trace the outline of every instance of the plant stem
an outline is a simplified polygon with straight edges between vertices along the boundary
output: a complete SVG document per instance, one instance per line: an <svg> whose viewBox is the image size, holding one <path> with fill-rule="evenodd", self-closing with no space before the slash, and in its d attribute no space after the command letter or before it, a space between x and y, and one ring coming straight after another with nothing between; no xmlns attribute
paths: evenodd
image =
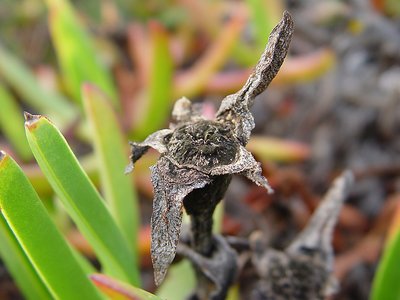
<svg viewBox="0 0 400 300"><path fill-rule="evenodd" d="M184 204L186 211L190 216L191 220L191 248L198 253L206 257L211 257L213 253L213 241L212 230L213 220L212 216L217 205L223 197L231 180L232 176L230 175L225 175L223 176L216 176L210 184L201 189L197 189L190 193L184 200ZM211 295L215 287L211 283L200 270L196 268L197 283L196 295L194 299L211 299L210 295Z"/></svg>

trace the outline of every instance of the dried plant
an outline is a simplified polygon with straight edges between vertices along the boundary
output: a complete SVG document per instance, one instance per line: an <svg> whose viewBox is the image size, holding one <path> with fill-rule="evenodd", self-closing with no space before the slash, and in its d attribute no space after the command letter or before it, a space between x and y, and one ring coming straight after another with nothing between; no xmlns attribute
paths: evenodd
<svg viewBox="0 0 400 300"><path fill-rule="evenodd" d="M253 234L250 239L253 264L260 278L258 286L253 292L252 299L273 299L277 300L298 299L324 299L338 290L336 279L332 275L334 257L332 247L332 236L342 205L348 194L353 181L353 175L350 171L346 171L336 180L304 229L290 245L282 252L268 247L268 241L258 232Z"/></svg>
<svg viewBox="0 0 400 300"><path fill-rule="evenodd" d="M293 22L289 13L285 12L282 19L270 35L268 44L255 69L241 90L223 100L214 120L205 120L197 111L188 99L182 98L176 102L172 114L173 120L169 128L155 132L140 143L131 142L132 151L131 162L126 171L131 173L134 164L150 147L159 151L161 155L156 165L151 167L152 181L154 188L153 214L151 219L152 239L151 252L156 284L160 284L165 276L168 268L175 256L180 233L183 206L191 218L191 248L200 255L211 260L210 264L224 269L220 260L212 258L218 257L218 249L226 249L228 246L218 238L212 236L212 215L216 206L223 196L234 174L241 174L271 192L273 191L262 174L261 166L245 148L255 123L250 110L256 96L265 90L277 73L286 56L293 31ZM210 293L210 299L222 299L226 289L220 287L228 285L225 278L214 278L206 275L216 287L214 293ZM232 264L228 259L225 269L229 270Z"/></svg>

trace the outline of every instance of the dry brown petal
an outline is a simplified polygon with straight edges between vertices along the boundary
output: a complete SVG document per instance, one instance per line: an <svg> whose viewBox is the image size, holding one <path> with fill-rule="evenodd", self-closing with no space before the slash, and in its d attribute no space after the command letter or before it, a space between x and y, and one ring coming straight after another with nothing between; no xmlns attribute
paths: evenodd
<svg viewBox="0 0 400 300"><path fill-rule="evenodd" d="M222 102L217 115L217 120L226 123L232 123L236 135L245 146L250 138L250 134L254 126L254 120L249 110L253 104L255 97L264 91L278 72L287 54L289 46L294 29L293 19L289 13L285 11L282 19L270 34L267 46L253 72L241 90L235 94L227 96Z"/></svg>
<svg viewBox="0 0 400 300"><path fill-rule="evenodd" d="M151 253L156 285L159 285L163 280L166 274L168 268L174 259L179 238L182 220L183 200L192 190L201 188L210 182L209 177L193 169L179 169L171 163L169 159L161 157L155 166L151 167L152 179L154 190L153 211L151 219Z"/></svg>

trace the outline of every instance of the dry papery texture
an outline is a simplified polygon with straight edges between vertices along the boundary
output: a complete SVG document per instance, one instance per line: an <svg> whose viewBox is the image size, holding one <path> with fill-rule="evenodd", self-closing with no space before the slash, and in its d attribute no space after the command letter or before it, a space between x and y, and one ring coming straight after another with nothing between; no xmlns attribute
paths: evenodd
<svg viewBox="0 0 400 300"><path fill-rule="evenodd" d="M223 100L214 120L206 120L199 115L188 99L184 98L177 101L172 114L173 120L169 129L163 129L152 134L141 143L131 143L132 148L131 163L127 168L127 172L132 171L134 164L150 147L159 151L161 155L156 165L151 168L152 178L155 193L151 223L152 231L152 240L151 251L156 285L160 284L164 278L168 268L175 256L181 228L183 206L191 218L191 234L190 243L191 249L199 255L208 258L210 267L213 265L212 258L218 258L218 249L226 249L224 242L212 236L212 215L216 206L225 193L233 174L241 174L271 192L273 192L263 175L260 165L245 148L255 124L250 110L255 98L266 89L279 70L287 53L294 27L293 21L289 13L285 12L282 19L271 33L268 44L253 72L241 90ZM214 299L224 298L226 291L234 276L213 276L213 272L201 271L201 266L197 263L199 286L197 291L199 298L210 297ZM232 271L232 262L235 258L233 252L224 251L232 256L226 260L230 267L222 267L220 259L213 264L218 264L220 270ZM204 276L215 285L214 292L206 287ZM189 255L190 249L184 251L196 266L193 255Z"/></svg>

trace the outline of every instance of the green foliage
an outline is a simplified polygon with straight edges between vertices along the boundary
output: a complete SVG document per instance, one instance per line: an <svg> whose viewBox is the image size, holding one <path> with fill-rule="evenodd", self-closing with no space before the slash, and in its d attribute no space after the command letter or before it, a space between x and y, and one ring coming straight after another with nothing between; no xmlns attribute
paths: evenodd
<svg viewBox="0 0 400 300"><path fill-rule="evenodd" d="M254 24L253 28L256 44L258 49L263 49L268 40L268 36L264 33L271 32L274 27L276 23L275 20L271 20L271 15L268 16L268 11L266 8L265 1L259 0L247 0L251 13ZM272 2L275 0L271 1Z"/></svg>
<svg viewBox="0 0 400 300"><path fill-rule="evenodd" d="M143 97L141 114L137 116L138 120L135 125L133 135L134 139L143 139L148 135L163 126L166 119L168 118L170 109L170 99L172 91L172 73L173 69L172 58L169 50L168 37L167 33L162 28L156 24L152 24L150 36L151 52L151 63L148 81L148 85L144 92Z"/></svg>
<svg viewBox="0 0 400 300"><path fill-rule="evenodd" d="M103 200L82 168L62 135L48 119L38 116L27 115L26 132L29 144L36 159L43 172L62 201L67 211L82 233L93 247L104 268L106 273L120 279L138 285L140 281L138 267L135 263L128 245L106 207Z"/></svg>
<svg viewBox="0 0 400 300"><path fill-rule="evenodd" d="M115 106L118 106L116 90L110 74L102 62L100 61L99 54L95 49L93 40L78 21L73 9L67 0L46 0L49 11L49 23L53 42L56 50L66 86L74 99L79 103L81 98L81 85L87 81L95 84L101 88L110 98Z"/></svg>
<svg viewBox="0 0 400 300"><path fill-rule="evenodd" d="M61 299L76 299L77 290L82 299L102 299L96 289L90 282L73 255L69 247L50 219L38 196L22 171L12 158L2 152L0 163L0 202L1 212L25 253L54 298ZM35 284L35 288L30 289L29 292L40 292L46 298L50 299L42 289L32 273L29 280ZM19 263L24 265L25 273L29 272L30 267L20 254L20 259ZM15 269L19 266L17 260L13 265Z"/></svg>
<svg viewBox="0 0 400 300"><path fill-rule="evenodd" d="M16 281L22 292L27 299L31 300L42 299L44 300L52 298L44 284L39 277L17 240L2 214L0 214L0 255L11 274Z"/></svg>
<svg viewBox="0 0 400 300"><path fill-rule="evenodd" d="M0 46L0 74L5 81L12 86L25 103L29 105L33 108L52 118L56 125L62 128L64 128L77 118L78 114L78 110L72 105L62 96L57 93L49 91L39 85L33 73L16 57L9 52L4 48Z"/></svg>
<svg viewBox="0 0 400 300"><path fill-rule="evenodd" d="M32 154L29 148L25 135L23 124L23 117L20 108L11 93L0 83L0 129L12 144L18 153L21 158L25 160L29 160L32 158Z"/></svg>
<svg viewBox="0 0 400 300"><path fill-rule="evenodd" d="M400 300L400 285L398 284L400 276L400 230L396 230L396 232L388 240L376 274L374 280L371 295L371 300L379 300L383 299L388 300Z"/></svg>
<svg viewBox="0 0 400 300"><path fill-rule="evenodd" d="M83 89L83 98L85 110L90 126L90 132L93 139L95 151L97 155L103 189L111 212L124 235L134 252L134 257L137 257L137 235L139 224L139 216L137 198L131 182L131 177L126 176L123 172L124 168L127 163L128 152L126 140L118 123L117 117L111 105L103 94L93 86L85 85Z"/></svg>
<svg viewBox="0 0 400 300"><path fill-rule="evenodd" d="M230 23L219 23L217 10L219 6L207 1L200 3L187 1L185 6L179 7L172 1L152 1L146 2L121 0L90 3L75 1L76 5L87 11L83 14L76 13L69 0L23 1L26 12L33 13L29 6L46 2L51 37L60 68L62 84L59 91L48 90L41 85L28 65L0 44L0 123L2 131L15 150L18 158L27 161L34 155L42 170L32 165L22 165L31 183L42 198L50 201L55 191L75 224L93 249L106 273L114 277L102 277L102 282L91 279L105 294L114 293L115 299L126 299L112 288L117 286L138 297L158 298L119 281L129 282L136 286L140 283L137 243L140 220L136 192L130 177L124 176L123 170L128 160L125 133L137 141L166 125L174 97L203 95L211 78L229 62L229 55L235 44L235 62L251 66L266 42L267 33L281 14L278 1L248 0L246 4L250 10L255 46L238 42L245 24L241 17ZM0 196L9 208L3 209L4 218L0 214L0 254L27 299L71 298L94 299L101 298L85 276L94 270L79 252L69 247L51 222L38 197L14 161L6 155L7 167L0 165ZM135 24L144 29L149 28L144 45L139 43L144 50L138 61L145 61L147 69L144 78L137 76L129 84L136 87L128 99L138 102L133 122L126 96L119 100L111 72L104 63L85 22L95 19L102 31L107 20L101 13L105 3L115 5L119 26L124 22L158 16L157 21L149 24ZM195 285L194 274L189 262L181 262L171 268L170 274L158 293L162 298L181 299L188 295ZM202 28L193 28L192 16L199 12L198 7L203 8L213 31L200 44L209 39L211 46L198 52L197 40L188 38L194 32L208 32ZM97 160L85 156L80 165L61 132L80 146L91 140ZM27 122L26 131L29 143L24 135L19 104L50 118L55 125L43 117ZM130 69L132 58L134 72L140 73L130 53L124 53L123 58ZM216 233L221 226L222 210L221 204L216 215ZM7 6L24 15L16 1L8 1ZM81 95L83 82L95 84L105 95L89 85L85 86ZM82 120L81 108L84 108L88 127ZM93 183L100 188L106 201L100 196ZM161 24L174 29L173 36ZM128 130L124 132L119 124L124 122ZM34 15L43 13L44 3ZM45 64L51 63L52 53ZM217 30L221 24L223 28L222 33Z"/></svg>
<svg viewBox="0 0 400 300"><path fill-rule="evenodd" d="M146 291L142 290L110 277L102 274L92 274L90 277L92 281L96 284L103 293L108 296L109 299L122 300L130 300L134 299L147 300L161 300L160 298Z"/></svg>
<svg viewBox="0 0 400 300"><path fill-rule="evenodd" d="M182 261L173 265L169 268L168 275L163 283L157 291L158 296L163 299L186 299L191 293L196 285L195 275L193 271L192 267L189 261Z"/></svg>

